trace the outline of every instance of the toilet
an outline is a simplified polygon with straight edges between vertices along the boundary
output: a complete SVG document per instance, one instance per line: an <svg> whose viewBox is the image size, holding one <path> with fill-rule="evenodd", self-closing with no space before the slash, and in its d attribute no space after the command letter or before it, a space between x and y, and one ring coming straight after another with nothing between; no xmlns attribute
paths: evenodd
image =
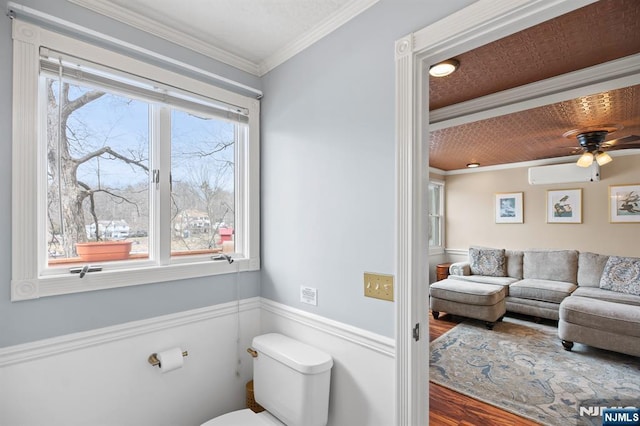
<svg viewBox="0 0 640 426"><path fill-rule="evenodd" d="M330 384L330 372L333 362L330 355L318 349L278 333L270 333L254 337L252 347L257 355L253 357L254 395L256 402L266 409L260 413L255 413L250 409L244 409L222 415L206 422L202 426L323 426L327 425Z"/></svg>

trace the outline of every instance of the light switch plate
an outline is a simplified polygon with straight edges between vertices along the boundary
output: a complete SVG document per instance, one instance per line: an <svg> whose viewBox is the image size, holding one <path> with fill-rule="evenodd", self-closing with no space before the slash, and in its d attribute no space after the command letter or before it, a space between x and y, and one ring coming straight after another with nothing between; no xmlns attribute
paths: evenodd
<svg viewBox="0 0 640 426"><path fill-rule="evenodd" d="M394 279L393 275L381 274L365 272L364 275L364 295L367 297L371 297L389 301L394 301Z"/></svg>

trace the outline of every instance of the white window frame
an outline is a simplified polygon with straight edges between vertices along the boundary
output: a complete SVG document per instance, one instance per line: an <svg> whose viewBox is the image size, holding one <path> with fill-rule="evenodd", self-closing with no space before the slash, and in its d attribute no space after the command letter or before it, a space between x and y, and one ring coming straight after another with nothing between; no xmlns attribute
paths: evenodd
<svg viewBox="0 0 640 426"><path fill-rule="evenodd" d="M259 164L259 128L260 102L256 99L231 92L202 81L60 34L14 18L13 23L13 63L12 180L12 270L11 297L13 301L94 290L185 279L241 271L260 270ZM234 263L211 260L211 256L190 256L171 263L160 258L157 263L133 262L121 268L106 268L102 271L89 273L81 279L75 274L44 275L40 270L44 260L39 254L40 239L44 237L45 231L39 221L43 211L38 195L42 180L42 161L38 153L38 141L42 132L38 115L38 93L41 47L61 52L90 62L106 64L117 69L193 93L245 109L249 113L247 150L237 149L236 194L237 206L236 225L241 241L237 242L242 252L234 254ZM169 196L170 191L168 170L160 176L160 198Z"/></svg>
<svg viewBox="0 0 640 426"><path fill-rule="evenodd" d="M440 188L439 193L439 211L435 214L431 214L431 210L427 211L428 218L435 217L439 217L439 229L440 245L433 245L429 244L429 255L436 255L445 253L444 244L445 238L444 213L445 191L445 181L435 180L429 180L429 191L432 186L437 186ZM431 225L431 220L429 220L429 228ZM429 199L431 198L429 195Z"/></svg>

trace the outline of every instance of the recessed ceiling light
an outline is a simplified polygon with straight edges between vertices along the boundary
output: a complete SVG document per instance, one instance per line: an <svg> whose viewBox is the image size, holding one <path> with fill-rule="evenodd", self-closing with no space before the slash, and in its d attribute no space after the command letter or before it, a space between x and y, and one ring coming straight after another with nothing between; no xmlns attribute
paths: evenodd
<svg viewBox="0 0 640 426"><path fill-rule="evenodd" d="M458 60L454 59L450 59L431 66L429 70L429 74L434 77L444 77L449 75L456 71L460 64Z"/></svg>
<svg viewBox="0 0 640 426"><path fill-rule="evenodd" d="M468 168L476 168L480 166L480 164L476 162L477 163L469 163L465 166Z"/></svg>

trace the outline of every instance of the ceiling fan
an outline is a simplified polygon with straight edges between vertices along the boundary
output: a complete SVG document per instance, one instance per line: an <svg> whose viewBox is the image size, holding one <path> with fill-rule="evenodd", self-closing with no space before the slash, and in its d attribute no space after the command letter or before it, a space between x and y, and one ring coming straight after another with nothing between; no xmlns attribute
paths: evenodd
<svg viewBox="0 0 640 426"><path fill-rule="evenodd" d="M563 134L563 137L570 138L575 138L578 140L580 147L576 147L570 154L575 154L582 153L576 164L581 167L590 167L594 160L601 166L611 162L612 158L605 151L624 149L631 149L640 148L640 136L634 135L604 142L607 135L623 128L621 125L610 125L597 126L571 130Z"/></svg>

